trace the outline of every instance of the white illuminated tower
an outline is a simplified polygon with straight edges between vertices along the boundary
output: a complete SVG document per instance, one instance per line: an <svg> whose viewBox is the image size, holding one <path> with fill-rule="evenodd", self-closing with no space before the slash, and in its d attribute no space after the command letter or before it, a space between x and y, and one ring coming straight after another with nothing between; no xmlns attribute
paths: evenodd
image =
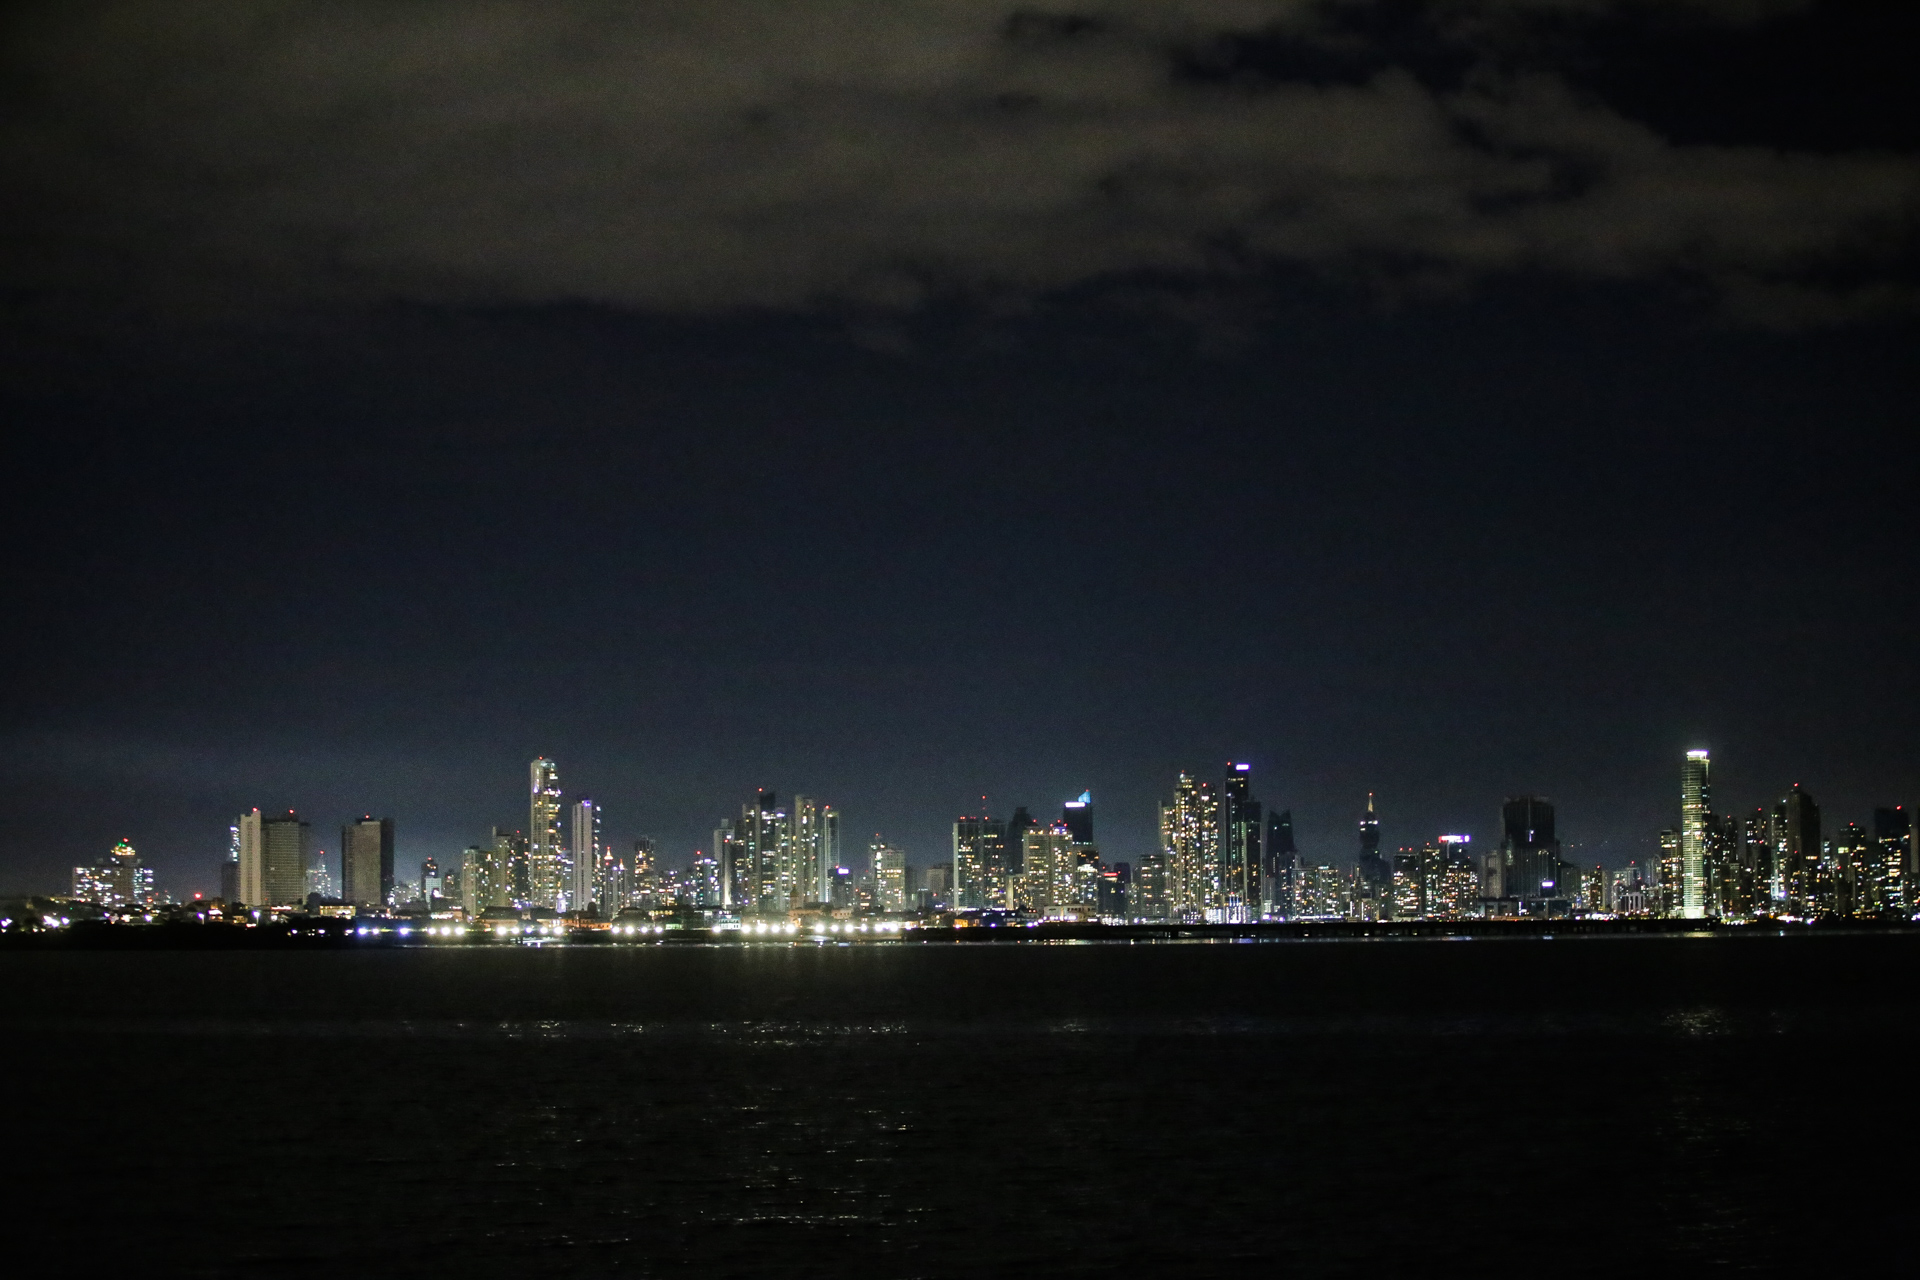
<svg viewBox="0 0 1920 1280"><path fill-rule="evenodd" d="M572 871L568 906L570 911L583 911L596 900L596 875L601 847L601 816L599 807L588 797L583 796L571 807Z"/></svg>
<svg viewBox="0 0 1920 1280"><path fill-rule="evenodd" d="M1681 914L1683 918L1698 919L1707 917L1707 897L1706 855L1710 810L1709 751L1693 750L1687 753L1682 776L1682 822L1680 835L1681 889Z"/></svg>
<svg viewBox="0 0 1920 1280"><path fill-rule="evenodd" d="M533 905L556 909L566 886L562 878L562 840L560 824L561 796L556 764L542 757L530 763L530 802L528 864L529 897Z"/></svg>

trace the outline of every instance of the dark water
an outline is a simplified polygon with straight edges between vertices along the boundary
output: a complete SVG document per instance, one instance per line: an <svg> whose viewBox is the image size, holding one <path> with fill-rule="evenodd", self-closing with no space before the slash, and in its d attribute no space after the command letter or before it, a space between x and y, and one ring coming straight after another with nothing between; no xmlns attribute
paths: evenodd
<svg viewBox="0 0 1920 1280"><path fill-rule="evenodd" d="M948 1276L1010 1272L1231 1274L1699 1268L1777 1270L1875 1255L1910 1239L1920 937L1832 937L1119 946L951 946L0 955L15 1188L6 1195L6 1248L17 1261L118 1256L141 1272Z"/></svg>

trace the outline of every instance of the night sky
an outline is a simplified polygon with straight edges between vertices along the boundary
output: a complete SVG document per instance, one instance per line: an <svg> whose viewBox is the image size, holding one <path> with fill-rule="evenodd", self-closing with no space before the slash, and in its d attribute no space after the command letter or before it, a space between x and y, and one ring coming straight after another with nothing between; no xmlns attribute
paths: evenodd
<svg viewBox="0 0 1920 1280"><path fill-rule="evenodd" d="M1506 794L1550 795L1575 858L1621 866L1677 821L1683 751L1713 749L1717 808L1748 808L1802 782L1836 824L1920 798L1915 591L1920 18L1911 6L1590 0L803 3L66 3L12 6L0 23L0 313L8 536L0 890L63 890L70 866L129 836L176 894L210 890L234 813L297 807L330 852L348 816L393 816L403 875L526 818L526 761L541 753L607 808L609 837L653 834L680 863L759 786L837 803L850 861L878 830L920 864L945 855L953 816L1094 794L1102 849L1122 860L1149 850L1176 773L1251 760L1261 800L1293 811L1303 853L1350 858L1368 790L1391 847L1458 830L1491 840Z"/></svg>

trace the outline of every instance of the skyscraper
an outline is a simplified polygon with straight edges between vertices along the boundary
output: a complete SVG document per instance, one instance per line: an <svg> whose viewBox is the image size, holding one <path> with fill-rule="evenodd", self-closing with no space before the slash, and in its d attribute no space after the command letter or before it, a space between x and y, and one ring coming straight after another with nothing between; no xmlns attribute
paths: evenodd
<svg viewBox="0 0 1920 1280"><path fill-rule="evenodd" d="M1709 752L1705 750L1687 751L1681 779L1682 817L1680 831L1681 889L1680 915L1685 918L1698 919L1708 916L1707 879L1708 829L1711 811L1709 771L1710 763Z"/></svg>
<svg viewBox="0 0 1920 1280"><path fill-rule="evenodd" d="M239 881L242 902L246 907L263 909L298 905L304 900L308 855L309 827L291 809L283 816L265 817L257 807L237 820L240 836Z"/></svg>
<svg viewBox="0 0 1920 1280"><path fill-rule="evenodd" d="M792 809L792 837L781 879L781 890L789 906L798 908L809 902L825 902L829 898L835 871L839 865L838 813L832 806L805 796L795 795Z"/></svg>
<svg viewBox="0 0 1920 1280"><path fill-rule="evenodd" d="M1297 913L1296 892L1298 885L1299 858L1293 835L1290 809L1269 814L1263 850L1266 866L1263 893L1263 900L1268 914L1288 919Z"/></svg>
<svg viewBox="0 0 1920 1280"><path fill-rule="evenodd" d="M883 842L876 833L875 841L869 846L870 863L878 907L882 912L900 912L906 910L906 891L904 851Z"/></svg>
<svg viewBox="0 0 1920 1280"><path fill-rule="evenodd" d="M1356 878L1356 898L1372 903L1371 913L1377 915L1379 906L1385 902L1390 892L1391 867L1380 852L1380 825L1375 806L1374 794L1369 791L1366 810L1359 823L1359 853ZM1360 914L1369 914L1368 908L1362 908Z"/></svg>
<svg viewBox="0 0 1920 1280"><path fill-rule="evenodd" d="M754 799L743 804L741 818L729 835L716 830L716 840L723 840L723 893L729 906L738 911L785 912L791 907L796 886L803 893L817 882L817 868L803 857L797 863L793 815L778 803L776 793L761 788ZM819 833L818 808L800 796L799 801L809 805L810 841Z"/></svg>
<svg viewBox="0 0 1920 1280"><path fill-rule="evenodd" d="M1874 841L1872 876L1872 909L1876 911L1911 911L1909 882L1906 871L1913 831L1909 815L1902 805L1891 808L1876 808L1873 815Z"/></svg>
<svg viewBox="0 0 1920 1280"><path fill-rule="evenodd" d="M341 833L342 899L357 905L383 907L389 903L394 889L394 824L391 818L375 819L367 816L343 826Z"/></svg>
<svg viewBox="0 0 1920 1280"><path fill-rule="evenodd" d="M1504 880L1503 897L1524 903L1571 896L1574 886L1561 886L1560 846L1555 834L1555 815L1553 805L1541 796L1519 796L1508 799L1503 806L1503 841L1499 856Z"/></svg>
<svg viewBox="0 0 1920 1280"><path fill-rule="evenodd" d="M962 910L1005 909L1010 907L1005 826L983 813L980 817L962 816L953 825L952 896L954 908Z"/></svg>
<svg viewBox="0 0 1920 1280"><path fill-rule="evenodd" d="M1259 920L1263 907L1262 806L1250 794L1250 764L1229 762L1220 798L1220 832L1222 901L1219 906L1227 922L1242 923Z"/></svg>
<svg viewBox="0 0 1920 1280"><path fill-rule="evenodd" d="M1090 791L1083 791L1077 799L1067 801L1063 804L1061 820L1068 829L1074 842L1091 845L1094 841L1093 812Z"/></svg>
<svg viewBox="0 0 1920 1280"><path fill-rule="evenodd" d="M571 881L567 906L570 911L584 911L597 902L597 896L602 846L600 809L590 797L584 795L571 806Z"/></svg>
<svg viewBox="0 0 1920 1280"><path fill-rule="evenodd" d="M74 897L110 908L151 904L151 870L141 866L135 848L128 840L123 839L114 845L108 853L91 864L73 867L72 892Z"/></svg>
<svg viewBox="0 0 1920 1280"><path fill-rule="evenodd" d="M530 801L527 862L527 896L534 906L558 909L567 887L564 875L564 846L561 825L562 792L558 780L556 763L541 757L530 763Z"/></svg>
<svg viewBox="0 0 1920 1280"><path fill-rule="evenodd" d="M1043 918L1057 918L1064 908L1077 903L1076 880L1079 846L1065 821L1044 828L1034 827L1024 832L1022 870L1017 897L1019 906Z"/></svg>
<svg viewBox="0 0 1920 1280"><path fill-rule="evenodd" d="M1221 873L1220 798L1213 784L1182 773L1177 782L1173 802L1161 809L1161 840L1166 862L1168 904L1171 918L1178 920L1205 920L1210 911L1224 911L1225 887Z"/></svg>
<svg viewBox="0 0 1920 1280"><path fill-rule="evenodd" d="M1810 916L1815 911L1816 877L1821 850L1819 808L1812 798L1797 782L1775 807L1769 831L1769 840L1773 852L1775 910L1781 914L1798 917Z"/></svg>

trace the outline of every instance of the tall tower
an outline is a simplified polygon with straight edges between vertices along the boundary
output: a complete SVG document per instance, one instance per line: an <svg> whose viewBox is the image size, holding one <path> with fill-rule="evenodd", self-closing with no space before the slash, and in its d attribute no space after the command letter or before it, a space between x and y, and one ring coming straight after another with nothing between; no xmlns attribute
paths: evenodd
<svg viewBox="0 0 1920 1280"><path fill-rule="evenodd" d="M1698 920L1707 916L1707 849L1710 809L1709 752L1705 750L1689 750L1683 768L1681 786L1682 797L1681 850L1681 917Z"/></svg>
<svg viewBox="0 0 1920 1280"><path fill-rule="evenodd" d="M1776 807L1769 834L1774 856L1775 896L1782 914L1803 917L1812 914L1815 904L1815 882L1821 847L1819 808L1811 796L1796 783Z"/></svg>
<svg viewBox="0 0 1920 1280"><path fill-rule="evenodd" d="M1068 828L1075 842L1083 844L1093 844L1093 809L1090 792L1084 790L1078 798L1064 803L1061 820Z"/></svg>
<svg viewBox="0 0 1920 1280"><path fill-rule="evenodd" d="M958 909L1005 909L1009 906L1007 873L1006 826L983 813L980 817L962 816L953 824L953 866L952 899Z"/></svg>
<svg viewBox="0 0 1920 1280"><path fill-rule="evenodd" d="M1535 900L1569 896L1560 885L1560 847L1555 834L1555 814L1553 805L1541 796L1520 796L1507 799L1503 807L1503 843L1498 855L1502 883L1501 896L1508 899Z"/></svg>
<svg viewBox="0 0 1920 1280"><path fill-rule="evenodd" d="M1380 839L1380 825L1375 806L1374 794L1369 792L1366 810L1359 823L1360 853L1358 863L1358 876L1373 897L1387 894L1391 879L1391 868L1379 851Z"/></svg>
<svg viewBox="0 0 1920 1280"><path fill-rule="evenodd" d="M257 823L259 874L263 896L257 901L248 901L249 906L277 907L300 904L306 896L306 871L309 860L309 824L300 820L292 809L282 816L259 818L257 809L252 816ZM246 833L243 825L243 842Z"/></svg>
<svg viewBox="0 0 1920 1280"><path fill-rule="evenodd" d="M1909 908L1910 889L1906 874L1907 851L1912 839L1912 823L1903 805L1890 808L1875 808L1874 815L1873 904L1876 910L1904 910Z"/></svg>
<svg viewBox="0 0 1920 1280"><path fill-rule="evenodd" d="M1268 914L1289 918L1296 913L1295 891L1299 859L1293 835L1291 813L1290 809L1268 813L1263 851L1265 864L1263 891L1265 908Z"/></svg>
<svg viewBox="0 0 1920 1280"><path fill-rule="evenodd" d="M1213 784L1180 774L1173 803L1162 807L1162 843L1166 858L1168 905L1173 918L1179 920L1204 920L1209 911L1225 909L1225 888L1220 872L1220 798Z"/></svg>
<svg viewBox="0 0 1920 1280"><path fill-rule="evenodd" d="M534 906L557 908L565 887L562 877L561 791L555 763L542 757L530 763L530 807L528 837L528 898Z"/></svg>
<svg viewBox="0 0 1920 1280"><path fill-rule="evenodd" d="M570 911L583 911L596 900L596 872L599 868L601 844L601 810L588 796L582 796L571 808L571 832L572 868L568 907Z"/></svg>
<svg viewBox="0 0 1920 1280"><path fill-rule="evenodd" d="M386 906L394 887L394 826L391 818L373 819L370 815L342 827L341 834L342 896L346 902L361 905Z"/></svg>
<svg viewBox="0 0 1920 1280"><path fill-rule="evenodd" d="M1220 837L1224 907L1230 922L1241 923L1259 920L1262 913L1263 879L1262 839L1262 806L1250 794L1250 764L1228 763L1220 804Z"/></svg>

